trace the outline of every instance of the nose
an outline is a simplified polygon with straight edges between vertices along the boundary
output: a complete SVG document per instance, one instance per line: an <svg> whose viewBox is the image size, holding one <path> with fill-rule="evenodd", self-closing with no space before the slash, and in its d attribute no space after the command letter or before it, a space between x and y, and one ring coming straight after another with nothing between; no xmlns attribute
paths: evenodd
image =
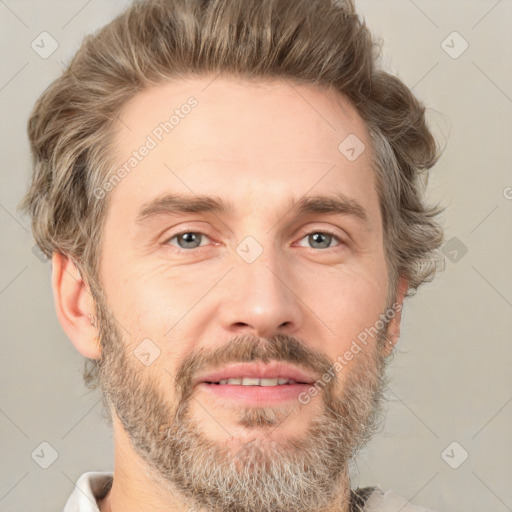
<svg viewBox="0 0 512 512"><path fill-rule="evenodd" d="M269 338L278 333L290 334L298 330L301 326L303 314L302 307L303 303L295 290L293 272L287 262L276 257L275 253L270 254L270 250L265 252L250 264L241 258L235 260L234 267L224 285L226 289L225 299L220 307L221 322L225 331L233 335L252 334L259 337Z"/></svg>

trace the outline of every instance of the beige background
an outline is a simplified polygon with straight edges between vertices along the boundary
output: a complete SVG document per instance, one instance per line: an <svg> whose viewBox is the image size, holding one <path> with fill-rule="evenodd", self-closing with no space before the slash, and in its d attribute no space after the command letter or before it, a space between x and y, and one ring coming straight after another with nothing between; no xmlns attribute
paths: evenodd
<svg viewBox="0 0 512 512"><path fill-rule="evenodd" d="M445 271L405 305L401 340L391 368L388 415L383 431L359 456L352 472L354 485L380 485L439 512L503 512L512 510L512 205L512 59L512 0L362 0L357 5L375 34L384 38L384 60L430 108L429 115L438 136L447 138L444 156L431 174L428 199L450 205L445 215ZM36 98L69 60L84 35L108 21L125 4L119 0L62 1L0 0L1 71L0 78L1 133L0 224L2 245L0 283L1 320L0 399L0 511L36 510L43 512L61 510L78 477L87 470L112 470L112 434L101 422L100 396L87 391L81 380L82 359L62 332L54 311L50 283L50 265L35 254L28 221L15 211L27 183L30 165L25 127L28 113ZM31 43L43 31L49 32L60 47L45 60L31 48ZM51 449L43 446L44 457L39 457L42 442L48 442L58 457L46 470L34 461L50 462ZM465 451L470 456L456 470L449 466L459 464ZM452 57L462 49L466 40L469 46L457 59Z"/></svg>

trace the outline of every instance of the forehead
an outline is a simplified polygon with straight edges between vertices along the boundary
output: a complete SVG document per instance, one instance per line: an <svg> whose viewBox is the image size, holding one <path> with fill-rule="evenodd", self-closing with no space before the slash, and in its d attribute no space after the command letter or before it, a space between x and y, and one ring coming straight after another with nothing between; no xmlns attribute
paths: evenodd
<svg viewBox="0 0 512 512"><path fill-rule="evenodd" d="M306 195L317 195L332 191L341 193L365 205L371 217L378 217L372 151L367 128L355 109L344 97L332 90L312 85L299 85L283 80L256 82L219 76L176 81L146 89L133 97L120 113L114 138L115 164L110 175L123 174L109 193L110 210L134 219L145 203L165 193L225 196L241 210L253 211L256 204L268 210Z"/></svg>

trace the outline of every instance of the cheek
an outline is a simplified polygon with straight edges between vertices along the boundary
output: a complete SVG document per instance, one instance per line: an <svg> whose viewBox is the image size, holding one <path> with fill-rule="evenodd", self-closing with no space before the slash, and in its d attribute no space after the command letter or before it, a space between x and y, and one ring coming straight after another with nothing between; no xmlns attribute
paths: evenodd
<svg viewBox="0 0 512 512"><path fill-rule="evenodd" d="M366 328L374 324L385 307L387 295L387 288L388 282L385 268L381 269L376 267L372 269L349 265L342 267L326 269L324 273L320 270L311 275L306 272L302 274L300 288L301 292L299 296L334 333L338 341L356 336Z"/></svg>
<svg viewBox="0 0 512 512"><path fill-rule="evenodd" d="M109 276L109 284L105 288L108 297L119 321L129 332L132 340L149 338L158 341L161 346L165 340L171 340L180 335L181 330L194 306L212 286L217 278L210 271L198 272L184 266L178 267L172 267L167 263L158 264L151 267L135 264L129 265L118 265L117 269Z"/></svg>

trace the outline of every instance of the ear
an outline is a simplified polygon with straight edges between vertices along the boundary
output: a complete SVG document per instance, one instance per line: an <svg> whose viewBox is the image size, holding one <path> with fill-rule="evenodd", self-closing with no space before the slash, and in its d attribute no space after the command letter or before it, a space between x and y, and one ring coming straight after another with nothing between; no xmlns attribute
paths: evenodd
<svg viewBox="0 0 512 512"><path fill-rule="evenodd" d="M52 256L52 284L56 313L62 328L77 350L87 358L99 359L101 354L97 328L93 324L94 312L94 300L91 294L89 287L82 278L78 269L71 259L60 253L54 252Z"/></svg>
<svg viewBox="0 0 512 512"><path fill-rule="evenodd" d="M404 277L400 276L398 284L397 294L393 306L394 315L390 321L388 327L388 333L387 335L389 342L385 344L384 351L386 356L390 354L394 348L400 336L401 312L402 314L403 302L409 287L409 281Z"/></svg>

